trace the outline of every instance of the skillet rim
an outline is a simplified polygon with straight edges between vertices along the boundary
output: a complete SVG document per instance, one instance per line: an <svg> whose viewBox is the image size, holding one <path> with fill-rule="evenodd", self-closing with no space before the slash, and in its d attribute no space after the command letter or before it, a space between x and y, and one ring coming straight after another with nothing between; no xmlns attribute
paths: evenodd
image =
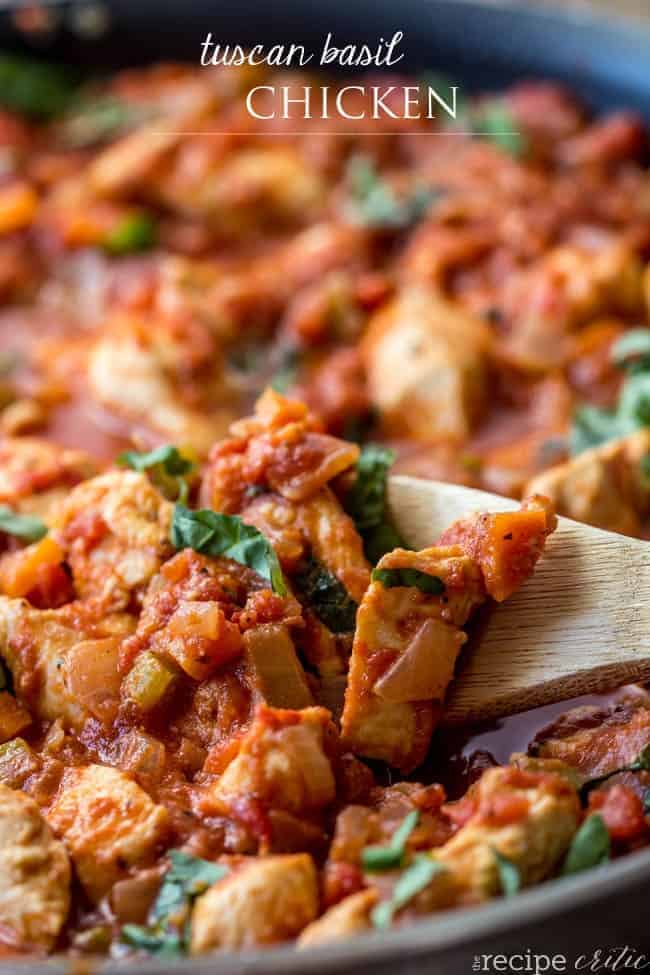
<svg viewBox="0 0 650 975"><path fill-rule="evenodd" d="M515 900L501 899L476 907L442 912L382 933L367 934L297 952L294 945L174 961L156 959L131 961L88 961L88 969L106 975L270 975L321 975L354 972L361 966L395 959L436 962L447 950L480 948L481 938L514 932L530 925L626 892L643 883L650 885L650 848L627 856L574 877L557 878L519 893ZM492 13L496 28L504 21L513 18L530 32L547 28L590 31L591 43L608 39L636 48L639 59L650 54L650 25L630 14L613 18L610 13L580 5L568 9L555 4L532 7L520 0L419 0L423 7L440 11L463 8L469 17L472 12L488 19ZM50 975L76 972L79 960L63 956L36 963L29 959L0 960L0 975ZM141 15L147 7L151 16L158 6L157 0L137 0ZM609 80L597 69L593 77L606 90ZM113 7L127 9L130 0L115 0ZM650 80L645 97L650 107ZM0 38L0 48L13 45ZM638 88L638 81L629 83Z"/></svg>

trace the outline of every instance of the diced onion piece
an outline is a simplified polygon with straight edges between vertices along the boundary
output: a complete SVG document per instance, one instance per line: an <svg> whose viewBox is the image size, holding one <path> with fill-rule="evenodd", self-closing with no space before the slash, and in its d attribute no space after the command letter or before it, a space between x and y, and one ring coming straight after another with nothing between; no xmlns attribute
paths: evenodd
<svg viewBox="0 0 650 975"><path fill-rule="evenodd" d="M21 731L30 725L32 721L30 714L7 690L0 692L0 742L6 742L13 738Z"/></svg>
<svg viewBox="0 0 650 975"><path fill-rule="evenodd" d="M398 703L426 700L442 700L453 676L455 664L461 647L466 640L466 635L461 629L437 619L429 619L423 623L405 650L374 685L374 693L386 701Z"/></svg>
<svg viewBox="0 0 650 975"><path fill-rule="evenodd" d="M39 768L39 760L28 744L21 738L15 738L0 746L0 783L15 789L21 788L27 777Z"/></svg>
<svg viewBox="0 0 650 975"><path fill-rule="evenodd" d="M170 663L162 660L148 650L138 656L131 670L122 683L122 695L128 700L134 703L141 711L148 712L159 704L175 682L178 676L177 672Z"/></svg>
<svg viewBox="0 0 650 975"><path fill-rule="evenodd" d="M125 739L120 750L119 767L137 777L145 778L151 783L158 783L164 774L166 759L166 751L163 743L151 735L134 728Z"/></svg>
<svg viewBox="0 0 650 975"><path fill-rule="evenodd" d="M65 662L65 677L67 686L75 700L100 720L107 722L114 720L119 706L121 678L118 667L119 652L121 641L120 637L109 637L102 639L80 641L70 650Z"/></svg>
<svg viewBox="0 0 650 975"><path fill-rule="evenodd" d="M241 633L237 625L227 620L218 602L186 602L181 603L169 621L166 633L163 637L162 648L175 659L181 668L192 678L199 681L207 679L217 669L240 655L243 649Z"/></svg>
<svg viewBox="0 0 650 975"><path fill-rule="evenodd" d="M246 654L255 688L266 704L273 707L299 710L313 704L313 698L303 670L286 626L282 624L264 624L247 631L244 635Z"/></svg>

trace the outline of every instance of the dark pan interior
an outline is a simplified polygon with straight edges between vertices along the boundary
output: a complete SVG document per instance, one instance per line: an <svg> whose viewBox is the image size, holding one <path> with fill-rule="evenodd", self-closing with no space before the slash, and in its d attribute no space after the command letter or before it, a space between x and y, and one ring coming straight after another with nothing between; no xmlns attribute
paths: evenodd
<svg viewBox="0 0 650 975"><path fill-rule="evenodd" d="M495 89L518 78L543 77L565 81L595 109L634 108L650 119L650 29L582 14L522 7L517 4L466 0L248 0L110 0L112 28L101 40L83 42L63 25L49 42L30 45L12 29L10 15L0 12L0 46L18 48L98 70L168 58L199 60L201 39L211 30L215 40L247 45L296 42L317 50L330 30L337 44L371 42L403 30L406 59L400 66L414 71L437 70L457 78L468 90ZM190 975L287 975L291 973L381 975L392 973L458 975L471 970L474 953L529 949L545 952L565 950L571 959L578 950L625 943L649 949L650 931L644 931L641 918L650 893L650 851L613 865L606 873L554 884L527 893L516 907L504 902L464 916L434 918L382 938L365 939L300 955L282 949L261 956L232 959L206 959L178 966L162 961L115 968L110 962L104 971L170 973L183 971ZM71 971L55 962L37 971ZM15 972L16 968L0 966L0 972ZM19 971L36 972L30 964Z"/></svg>
<svg viewBox="0 0 650 975"><path fill-rule="evenodd" d="M477 2L473 0L328 0L320 3L308 0L164 0L108 0L112 21L111 31L101 39L83 42L63 25L50 44L40 43L34 48L46 55L98 69L168 58L199 59L201 39L211 30L215 40L248 45L296 42L317 50L330 30L339 44L368 42L403 31L405 60L399 65L415 71L436 69L451 74L471 89L499 87L518 77L544 76L564 80L596 108L633 107L650 117L650 73L648 66L650 31L637 24L624 25L578 12L523 7L515 3ZM11 47L21 43L10 24L9 15L0 16L0 35Z"/></svg>

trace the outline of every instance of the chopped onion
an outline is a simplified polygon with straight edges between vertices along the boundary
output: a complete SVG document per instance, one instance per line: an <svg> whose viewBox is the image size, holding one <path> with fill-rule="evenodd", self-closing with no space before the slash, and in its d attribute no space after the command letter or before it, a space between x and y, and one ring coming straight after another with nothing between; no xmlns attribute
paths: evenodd
<svg viewBox="0 0 650 975"><path fill-rule="evenodd" d="M464 631L433 617L422 624L404 651L374 685L374 693L386 701L399 703L422 700L442 700L453 676L456 660L461 647L466 640Z"/></svg>

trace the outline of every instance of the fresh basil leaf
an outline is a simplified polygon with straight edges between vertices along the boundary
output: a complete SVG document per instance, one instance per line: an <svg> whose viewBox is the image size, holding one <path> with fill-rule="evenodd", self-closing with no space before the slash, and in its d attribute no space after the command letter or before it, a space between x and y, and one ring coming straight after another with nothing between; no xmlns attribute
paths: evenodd
<svg viewBox="0 0 650 975"><path fill-rule="evenodd" d="M356 527L364 542L365 555L374 566L386 552L398 547L404 547L399 534L390 521L387 511L387 482L388 472L394 460L394 453L387 448L369 443L362 448L357 465L357 476L346 500L346 511L353 518Z"/></svg>
<svg viewBox="0 0 650 975"><path fill-rule="evenodd" d="M145 212L125 216L121 222L105 236L101 246L112 256L121 256L145 251L154 247L157 242L157 225L153 217Z"/></svg>
<svg viewBox="0 0 650 975"><path fill-rule="evenodd" d="M12 54L1 54L0 59L0 106L33 119L47 120L59 115L65 111L75 96L79 79L76 73L70 68Z"/></svg>
<svg viewBox="0 0 650 975"><path fill-rule="evenodd" d="M641 459L640 464L640 472L641 478L646 488L650 488L650 453Z"/></svg>
<svg viewBox="0 0 650 975"><path fill-rule="evenodd" d="M151 912L151 923L145 926L132 924L124 925L121 931L121 938L125 943L159 957L179 957L186 952L188 945L188 921L190 909L194 899L227 874L229 870L224 866L192 856L180 850L171 850L168 854L170 864Z"/></svg>
<svg viewBox="0 0 650 975"><path fill-rule="evenodd" d="M490 100L477 108L471 113L472 129L475 134L488 140L510 155L517 159L523 156L527 149L527 143L521 132L517 130L515 120L504 104L498 100Z"/></svg>
<svg viewBox="0 0 650 975"><path fill-rule="evenodd" d="M429 885L434 877L445 870L444 866L430 857L426 854L417 854L414 858L413 863L404 871L395 885L391 899L377 904L371 914L371 920L375 928L383 929L389 926L397 912Z"/></svg>
<svg viewBox="0 0 650 975"><path fill-rule="evenodd" d="M563 875L568 875L583 871L608 861L610 857L611 840L606 825L601 815L596 813L588 816L584 821L574 836L568 851L561 871Z"/></svg>
<svg viewBox="0 0 650 975"><path fill-rule="evenodd" d="M190 472L195 465L180 453L177 447L170 445L165 445L148 452L126 451L118 456L117 463L121 466L126 466L137 471L144 472L160 464L166 473L172 476L181 476Z"/></svg>
<svg viewBox="0 0 650 975"><path fill-rule="evenodd" d="M348 162L347 177L350 188L350 214L354 220L366 226L385 229L405 229L416 223L424 217L432 203L440 196L440 190L424 186L416 186L410 195L403 199L398 198L391 186L381 179L372 160L365 156L354 156Z"/></svg>
<svg viewBox="0 0 650 975"><path fill-rule="evenodd" d="M198 858L179 850L171 850L168 854L170 867L166 874L152 910L152 919L156 922L166 921L190 900L198 896L228 873L225 866Z"/></svg>
<svg viewBox="0 0 650 975"><path fill-rule="evenodd" d="M389 844L368 846L362 850L361 861L364 869L370 872L375 872L398 868L402 865L406 851L406 844L409 837L419 822L419 814L418 810L412 810L405 817L402 823L393 836Z"/></svg>
<svg viewBox="0 0 650 975"><path fill-rule="evenodd" d="M441 595L445 590L445 584L439 577L431 575L416 569L409 568L379 569L375 568L372 573L371 579L378 582L386 588L407 587L417 588L424 593L435 595Z"/></svg>
<svg viewBox="0 0 650 975"><path fill-rule="evenodd" d="M332 633L346 633L354 630L358 606L351 598L342 583L324 566L313 558L301 565L293 580L298 590L319 619Z"/></svg>
<svg viewBox="0 0 650 975"><path fill-rule="evenodd" d="M289 388L296 383L298 377L299 369L302 357L300 351L295 348L284 349L281 357L281 361L276 371L270 381L270 385L273 390L281 394L286 394Z"/></svg>
<svg viewBox="0 0 650 975"><path fill-rule="evenodd" d="M362 448L357 465L357 476L347 500L347 509L361 534L370 528L375 528L383 522L385 514L388 472L395 459L394 452L387 448L373 444L368 444Z"/></svg>
<svg viewBox="0 0 650 975"><path fill-rule="evenodd" d="M646 368L650 367L650 329L644 328L636 328L628 331L617 340L611 347L611 358L614 364L620 368L624 368L640 361L645 364Z"/></svg>
<svg viewBox="0 0 650 975"><path fill-rule="evenodd" d="M642 749L637 758L630 767L630 770L635 771L650 771L650 742Z"/></svg>
<svg viewBox="0 0 650 975"><path fill-rule="evenodd" d="M643 806L645 816L650 816L650 789L647 789L644 794L643 801Z"/></svg>
<svg viewBox="0 0 650 975"><path fill-rule="evenodd" d="M636 428L634 423L624 422L617 412L612 411L592 406L586 405L581 407L575 412L570 437L570 450L573 455L579 454L586 450L597 446L631 432Z"/></svg>
<svg viewBox="0 0 650 975"><path fill-rule="evenodd" d="M35 516L18 514L6 505L0 505L0 531L14 536L28 542L36 542L47 534L48 529L42 520Z"/></svg>
<svg viewBox="0 0 650 975"><path fill-rule="evenodd" d="M124 452L117 457L116 463L120 466L127 467L140 472L149 472L152 481L165 497L185 503L188 497L189 489L186 477L194 468L194 463L182 455L177 447L170 445L165 445L148 452L128 451Z"/></svg>
<svg viewBox="0 0 650 975"><path fill-rule="evenodd" d="M521 878L519 870L516 864L502 854L495 847L492 850L496 862L502 894L506 897L511 897L518 893L521 888Z"/></svg>
<svg viewBox="0 0 650 975"><path fill-rule="evenodd" d="M259 530L245 523L237 516L217 513L209 509L191 510L178 502L174 509L170 535L171 543L178 549L189 548L212 557L227 557L249 567L270 583L273 590L283 596L287 594L286 584L275 552L271 544Z"/></svg>
<svg viewBox="0 0 650 975"><path fill-rule="evenodd" d="M156 957L171 958L178 958L183 956L185 952L182 936L177 932L171 931L159 931L151 930L145 926L133 924L124 924L120 933L121 940L132 947Z"/></svg>
<svg viewBox="0 0 650 975"><path fill-rule="evenodd" d="M80 98L73 103L61 121L58 133L65 147L80 149L100 144L125 133L150 118L152 113L141 106L133 105L111 95L94 95Z"/></svg>

